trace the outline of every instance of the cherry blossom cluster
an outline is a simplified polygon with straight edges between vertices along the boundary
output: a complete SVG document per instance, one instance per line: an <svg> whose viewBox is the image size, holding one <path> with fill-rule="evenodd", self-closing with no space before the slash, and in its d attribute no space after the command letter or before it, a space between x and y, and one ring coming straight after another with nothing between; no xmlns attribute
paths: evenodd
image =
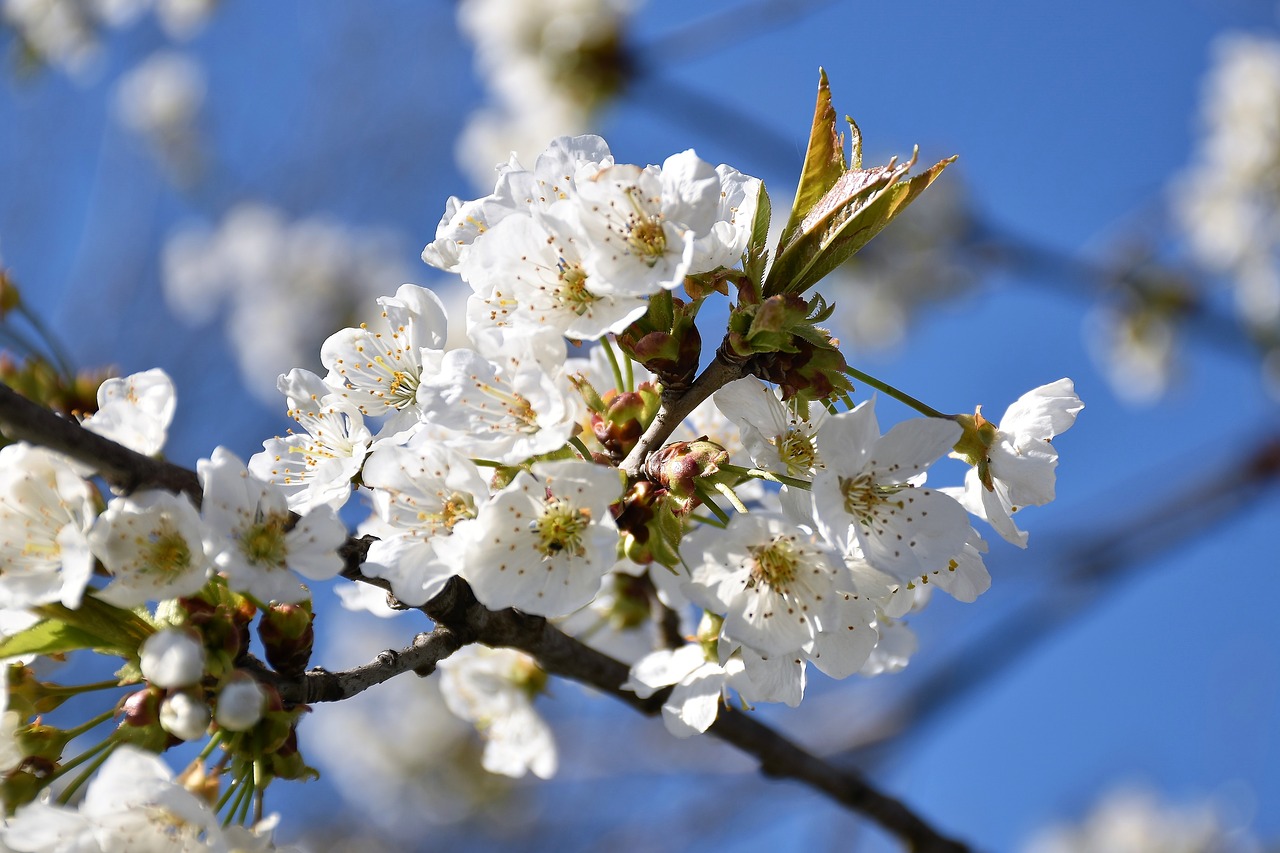
<svg viewBox="0 0 1280 853"><path fill-rule="evenodd" d="M117 622L96 645L130 661L120 683L132 686L114 742L155 750L208 736L227 751L234 783L222 801L243 822L265 778L306 778L294 731L301 710L287 707L245 653L252 623L276 675L299 676L310 661L314 633L308 586L337 577L348 532L338 515L358 492L369 511L357 532L373 537L360 570L405 608L424 607L460 577L483 606L545 617L631 666L626 688L643 698L665 689L664 720L679 737L707 730L734 693L746 704L802 701L809 663L833 679L900 670L916 647L903 617L924 605L933 586L971 602L990 585L977 518L1017 547L1028 542L1014 514L1053 500L1057 452L1051 441L1071 426L1082 406L1067 378L1031 390L992 423L982 413L945 415L847 365L822 322L832 306L811 287L858 246L845 229L869 238L943 169L906 179L911 163L862 170L857 139L853 168L816 133L805 180L775 250L768 249L769 201L761 181L686 151L647 167L618 163L598 136L561 137L527 169L514 157L500 168L493 192L475 200L450 199L424 261L461 277L471 290L464 323L469 346L449 348L449 317L435 293L410 283L366 306L362 322L331 334L320 349L324 376L296 367L278 378L294 428L245 462L221 446L197 464L202 501L154 490L103 498L78 464L25 443L0 449L0 606L36 621L101 632L103 613ZM444 702L485 735L484 768L501 774L550 776L557 765L551 733L532 707L547 678L534 659L512 650L467 648L440 662ZM146 455L160 454L174 406L173 387L158 370L104 383L87 428ZM729 331L705 368L696 313L715 294L731 297ZM858 377L924 414L881 431L882 397L859 394ZM939 487L925 480L933 463L948 454L969 464L963 484ZM41 799L20 807L6 837L11 842L49 806Z"/></svg>
<svg viewBox="0 0 1280 853"><path fill-rule="evenodd" d="M475 110L456 141L457 163L482 187L491 181L494 166L513 150L532 157L544 147L547 139L560 135L581 133L590 126L593 114L623 86L628 61L623 46L626 25L639 3L634 0L528 0L517 5L497 0L464 0L457 5L458 30L474 45L476 71L491 95L492 103Z"/></svg>
<svg viewBox="0 0 1280 853"><path fill-rule="evenodd" d="M148 11L153 11L165 34L172 40L184 40L192 37L202 29L216 3L211 0L47 0L4 0L0 5L0 25L11 28L29 53L38 61L59 67L74 79L86 80L101 50L100 35L105 30L126 28Z"/></svg>

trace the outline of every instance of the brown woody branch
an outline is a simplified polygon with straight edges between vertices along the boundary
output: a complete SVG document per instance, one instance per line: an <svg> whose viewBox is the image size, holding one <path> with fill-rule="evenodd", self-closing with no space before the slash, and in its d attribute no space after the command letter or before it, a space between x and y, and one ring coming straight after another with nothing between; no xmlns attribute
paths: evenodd
<svg viewBox="0 0 1280 853"><path fill-rule="evenodd" d="M295 679L272 678L284 698L299 702L338 701L409 670L428 675L439 661L470 642L518 649L534 657L545 671L597 688L649 716L659 714L665 692L643 700L621 688L630 671L626 665L587 646L549 624L545 618L507 609L493 612L478 602L466 582L455 576L438 595L420 609L438 625L431 633L418 635L412 646L399 652L385 652L369 664L336 674L315 669ZM940 835L901 802L879 791L859 774L839 768L811 754L758 721L732 709L725 709L708 732L758 759L763 774L801 782L882 826L921 853L965 853L969 847ZM21 397L0 384L0 427L9 437L49 447L98 471L110 484L126 491L156 487L186 494L198 503L202 494L195 472L133 452ZM651 427L638 447L657 447L692 408L723 384L742 375L741 369L718 358L670 408L664 426ZM350 539L342 548L345 577L388 589L385 580L366 577L359 571L373 538Z"/></svg>
<svg viewBox="0 0 1280 853"><path fill-rule="evenodd" d="M65 455L92 468L109 483L125 493L150 488L185 494L199 506L203 494L197 475L188 469L143 455L88 430L72 419L64 418L18 394L5 384L0 383L0 430L10 439L38 445Z"/></svg>
<svg viewBox="0 0 1280 853"><path fill-rule="evenodd" d="M642 476L643 465L648 455L659 448L679 425L694 409L719 388L745 375L745 365L732 363L718 352L715 358L686 390L671 394L663 392L661 407L645 432L619 467L633 480Z"/></svg>

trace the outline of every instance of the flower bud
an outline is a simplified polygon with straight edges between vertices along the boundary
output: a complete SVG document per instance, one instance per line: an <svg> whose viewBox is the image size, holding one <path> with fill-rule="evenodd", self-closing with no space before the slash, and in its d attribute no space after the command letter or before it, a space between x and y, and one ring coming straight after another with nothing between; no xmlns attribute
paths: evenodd
<svg viewBox="0 0 1280 853"><path fill-rule="evenodd" d="M679 563L678 544L684 529L683 523L677 515L682 503L668 495L667 491L646 480L640 480L633 484L625 495L615 516L615 520L620 533L624 556L637 564L647 565L655 561L665 566L674 566Z"/></svg>
<svg viewBox="0 0 1280 853"><path fill-rule="evenodd" d="M122 718L122 724L136 728L141 728L153 725L158 721L158 708L160 693L153 688L144 688L128 695L121 704Z"/></svg>
<svg viewBox="0 0 1280 853"><path fill-rule="evenodd" d="M646 460L645 471L649 479L668 489L673 496L686 500L693 498L696 491L697 480L711 477L720 471L719 466L729 461L729 454L722 446L703 437L691 442L674 442L663 447Z"/></svg>
<svg viewBox="0 0 1280 853"><path fill-rule="evenodd" d="M218 694L216 702L215 719L219 726L230 731L244 731L253 727L262 717L266 703L266 694L256 680L246 673L236 672L231 675Z"/></svg>
<svg viewBox="0 0 1280 853"><path fill-rule="evenodd" d="M146 640L140 650L142 675L153 685L163 688L180 688L194 685L200 682L204 675L205 655L204 647L197 638L183 630L170 628L158 631Z"/></svg>
<svg viewBox="0 0 1280 853"><path fill-rule="evenodd" d="M300 604L274 603L263 613L258 625L258 633L263 643L268 663L281 674L292 676L301 675L309 661L314 641L313 616L309 602Z"/></svg>
<svg viewBox="0 0 1280 853"><path fill-rule="evenodd" d="M161 727L159 721L159 708L162 695L162 691L154 687L148 687L131 694L124 699L120 706L123 718L113 737L120 742L127 743L154 752L160 752L168 746L171 740L171 734Z"/></svg>
<svg viewBox="0 0 1280 853"><path fill-rule="evenodd" d="M170 695L162 702L159 711L159 723L165 730L184 741L198 740L204 736L211 719L211 713L207 704L187 692L178 692Z"/></svg>

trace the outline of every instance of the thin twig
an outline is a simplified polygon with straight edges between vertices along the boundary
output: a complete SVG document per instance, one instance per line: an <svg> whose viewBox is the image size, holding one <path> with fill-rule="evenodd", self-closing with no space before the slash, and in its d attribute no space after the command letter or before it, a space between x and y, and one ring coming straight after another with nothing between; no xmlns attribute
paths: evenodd
<svg viewBox="0 0 1280 853"><path fill-rule="evenodd" d="M745 367L741 364L733 364L718 354L687 390L671 394L664 391L660 409L646 431L619 467L631 478L640 478L645 460L650 453L659 448L686 417L709 396L724 385L745 375Z"/></svg>
<svg viewBox="0 0 1280 853"><path fill-rule="evenodd" d="M275 685L284 701L290 704L308 704L339 701L347 699L403 673L412 671L420 676L427 676L434 672L439 661L448 657L464 645L456 633L445 627L437 627L433 632L417 634L412 645L399 651L387 650L379 654L372 662L342 672L330 672L319 668L308 671L299 678L277 680Z"/></svg>

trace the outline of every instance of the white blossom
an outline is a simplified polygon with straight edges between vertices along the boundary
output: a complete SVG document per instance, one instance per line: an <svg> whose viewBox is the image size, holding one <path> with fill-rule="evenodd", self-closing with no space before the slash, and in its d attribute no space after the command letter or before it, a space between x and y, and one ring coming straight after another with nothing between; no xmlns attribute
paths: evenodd
<svg viewBox="0 0 1280 853"><path fill-rule="evenodd" d="M458 349L443 353L423 377L417 395L423 422L436 431L430 434L472 457L511 464L560 449L577 429L584 405L565 368L564 340L552 329L537 326L490 330L494 333L477 339L478 350Z"/></svg>
<svg viewBox="0 0 1280 853"><path fill-rule="evenodd" d="M574 196L579 179L588 179L602 168L612 165L614 161L605 141L599 135L557 136L538 156L533 170L526 170L515 157L497 168L499 176L494 191L488 196L464 202L456 196L448 200L444 214L438 225L435 239L423 249L423 261L447 272L457 271L474 244L506 217L513 215L529 216L534 209L547 209L557 202Z"/></svg>
<svg viewBox="0 0 1280 853"><path fill-rule="evenodd" d="M381 318L372 323L342 330L330 336L321 347L321 360L329 372L325 381L356 406L365 416L378 416L390 413L398 415L397 423L415 423L418 416L417 390L423 378L423 350L441 351L447 335L447 318L443 305L431 290L407 283L398 289L394 297L380 297L377 301L382 308Z"/></svg>
<svg viewBox="0 0 1280 853"><path fill-rule="evenodd" d="M107 379L99 387L97 393L98 411L82 423L84 427L144 455L153 456L162 451L176 406L176 395L172 381L162 369L156 368L122 378Z"/></svg>
<svg viewBox="0 0 1280 853"><path fill-rule="evenodd" d="M87 536L95 518L94 491L63 456L18 442L0 449L0 608L21 608L57 601L72 609L78 607L93 570L93 558Z"/></svg>
<svg viewBox="0 0 1280 853"><path fill-rule="evenodd" d="M618 534L609 507L623 492L617 470L579 461L535 463L531 473L521 471L514 480L479 509L472 546L461 573L470 583L478 599L490 608L517 607L527 612L551 617L565 615L589 603L600 587L603 576L615 563Z"/></svg>
<svg viewBox="0 0 1280 853"><path fill-rule="evenodd" d="M467 313L473 325L546 325L575 340L596 340L610 332L620 332L648 310L647 300L635 295L615 293L607 284L601 286L585 268L579 245L572 236L576 230L573 222L558 217L575 213L569 202L562 202L545 213L534 209L529 216L507 216L491 229L462 262L460 272L476 294L472 301L476 309Z"/></svg>
<svg viewBox="0 0 1280 853"><path fill-rule="evenodd" d="M213 572L213 557L208 548L206 530L195 507L187 496L148 490L131 496L114 498L96 522L89 536L90 548L113 577L111 581L97 596L119 607L135 607L147 602L190 595L202 588Z"/></svg>
<svg viewBox="0 0 1280 853"><path fill-rule="evenodd" d="M554 775L557 768L555 745L549 728L533 708L532 698L544 676L531 657L511 649L494 649L471 645L440 662L441 686L447 707L456 715L476 725L486 744L482 760L484 768L490 772L518 778L528 772L546 780Z"/></svg>
<svg viewBox="0 0 1280 853"><path fill-rule="evenodd" d="M247 468L258 478L279 485L286 494L291 510L304 514L316 506L325 505L338 509L348 500L352 489L352 478L359 472L373 438L355 404L334 391L312 372L296 368L279 379L279 388L288 401L288 415L305 431L264 441L264 450L250 458Z"/></svg>
<svg viewBox="0 0 1280 853"><path fill-rule="evenodd" d="M326 580L337 575L343 564L335 549L346 539L346 530L331 508L320 505L291 526L287 500L278 487L250 475L242 461L224 447L217 447L209 460L200 460L196 468L204 491L202 510L204 520L217 538L215 564L225 574L232 589L249 593L261 601L298 602L308 596L288 568L312 580Z"/></svg>
<svg viewBox="0 0 1280 853"><path fill-rule="evenodd" d="M416 440L407 447L382 446L370 456L362 474L363 483L371 489L374 508L383 524L378 540L371 544L362 570L368 575L388 580L397 599L410 606L421 606L441 591L446 581L461 570L470 540L467 534L474 528L478 505L489 494L485 481L475 464L458 453L431 440Z"/></svg>
<svg viewBox="0 0 1280 853"><path fill-rule="evenodd" d="M690 150L668 158L661 167L618 164L601 170L592 182L580 184L576 203L582 207L581 224L586 270L616 293L642 296L681 286L686 275L705 271L694 266L696 241L709 234L717 218L721 182L714 169Z"/></svg>
<svg viewBox="0 0 1280 853"><path fill-rule="evenodd" d="M964 546L970 528L965 510L950 496L910 483L939 457L949 452L962 433L956 422L937 418L919 418L902 422L881 437L871 400L851 410L828 418L817 433L817 446L827 467L815 476L812 491L814 517L825 538L849 555L856 546L867 562L905 582L946 565Z"/></svg>
<svg viewBox="0 0 1280 853"><path fill-rule="evenodd" d="M1026 548L1027 534L1016 527L1011 516L1023 507L1045 505L1054 499L1058 454L1050 440L1071 427L1083 406L1070 379L1064 379L1032 389L1012 404L1001 419L985 460L992 481L989 488L982 482L978 466L967 471L961 503L971 512L985 519L1009 542Z"/></svg>
<svg viewBox="0 0 1280 853"><path fill-rule="evenodd" d="M725 417L736 424L741 436L741 442L756 467L766 471L811 482L816 473L825 467L817 447L816 434L828 416L827 409L815 402L804 402L794 399L784 403L776 389L771 389L753 375L727 384L712 395L715 405ZM813 527L812 501L806 490L784 485L780 491L782 505L789 516L797 522Z"/></svg>
<svg viewBox="0 0 1280 853"><path fill-rule="evenodd" d="M702 645L690 644L674 650L667 649L656 651L638 661L631 667L629 679L621 687L633 692L641 699L647 698L664 687L673 686L672 692L661 708L667 730L676 737L685 737L704 732L715 722L721 703L727 701L728 691L749 683L744 673L744 666L740 657L732 657L723 664L707 660Z"/></svg>
<svg viewBox="0 0 1280 853"><path fill-rule="evenodd" d="M853 582L837 554L781 517L760 513L734 516L724 531L708 525L697 529L682 546L681 555L690 569L690 582L685 589L694 603L725 616L722 631L723 639L749 646L761 654L790 654L809 647L828 621L834 621L834 607L840 591L852 591Z"/></svg>

